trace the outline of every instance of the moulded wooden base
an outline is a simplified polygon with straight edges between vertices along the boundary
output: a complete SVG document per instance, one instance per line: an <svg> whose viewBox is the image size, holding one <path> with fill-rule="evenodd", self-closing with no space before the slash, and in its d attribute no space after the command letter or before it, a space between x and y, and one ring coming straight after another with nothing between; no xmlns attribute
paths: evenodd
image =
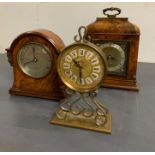
<svg viewBox="0 0 155 155"><path fill-rule="evenodd" d="M13 88L10 89L9 92L11 95L24 96L34 97L46 99L53 100L58 100L58 101L64 98L64 96L62 92L61 91L59 92L49 93L51 92L47 93L37 92L33 92L21 90L18 89L13 87Z"/></svg>
<svg viewBox="0 0 155 155"><path fill-rule="evenodd" d="M91 118L82 117L81 115L77 116L78 115L74 115L70 112L68 112L65 119L60 119L55 115L57 114L54 114L50 122L52 124L60 125L65 126L76 128L84 129L89 130L100 132L107 133L107 134L111 134L112 130L112 124L111 126L112 122L111 115L109 114L107 114L107 121L105 125L103 126L98 126L95 124L95 120Z"/></svg>
<svg viewBox="0 0 155 155"><path fill-rule="evenodd" d="M108 79L105 79L102 85L104 87L112 88L123 89L134 91L139 91L139 87L138 86L137 81L133 80L134 81L130 80L126 80L122 79L121 80L106 78Z"/></svg>

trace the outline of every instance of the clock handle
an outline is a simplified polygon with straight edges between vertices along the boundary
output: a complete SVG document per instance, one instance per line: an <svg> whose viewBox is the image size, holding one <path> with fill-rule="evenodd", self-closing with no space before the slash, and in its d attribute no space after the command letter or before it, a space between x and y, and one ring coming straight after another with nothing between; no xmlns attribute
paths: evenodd
<svg viewBox="0 0 155 155"><path fill-rule="evenodd" d="M107 16L109 18L117 18L115 17L121 13L121 9L113 7L111 7L109 8L103 9L103 14ZM109 14L105 12L109 11L113 12L114 11L117 13L113 14Z"/></svg>

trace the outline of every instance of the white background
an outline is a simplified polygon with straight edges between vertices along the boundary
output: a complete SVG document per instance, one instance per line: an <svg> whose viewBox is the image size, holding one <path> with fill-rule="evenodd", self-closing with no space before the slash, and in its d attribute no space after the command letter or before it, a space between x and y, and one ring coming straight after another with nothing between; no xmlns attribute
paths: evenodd
<svg viewBox="0 0 155 155"><path fill-rule="evenodd" d="M155 62L155 3L112 3L87 3L89 2L83 3L81 2L77 3L73 3L67 2L69 3L0 3L0 52L5 52L5 49L9 47L13 40L20 34L26 31L32 30L40 28L45 28L50 30L56 33L62 38L66 45L68 45L73 42L73 38L77 31L79 26L83 25L85 26L95 21L97 17L103 17L102 11L103 9L111 6L120 8L123 11L119 17L128 17L131 22L139 26L141 31L140 45L139 49L139 53L138 62Z"/></svg>

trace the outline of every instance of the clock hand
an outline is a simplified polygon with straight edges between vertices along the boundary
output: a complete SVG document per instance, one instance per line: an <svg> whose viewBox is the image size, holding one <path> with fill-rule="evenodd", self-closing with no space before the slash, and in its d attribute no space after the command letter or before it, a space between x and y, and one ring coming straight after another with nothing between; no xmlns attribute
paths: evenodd
<svg viewBox="0 0 155 155"><path fill-rule="evenodd" d="M109 55L107 57L108 65L112 65L112 60L116 60L115 59L113 56Z"/></svg>
<svg viewBox="0 0 155 155"><path fill-rule="evenodd" d="M80 62L78 62L79 72L80 83L82 84L82 76L83 72L82 71L83 67L81 66Z"/></svg>
<svg viewBox="0 0 155 155"><path fill-rule="evenodd" d="M116 58L114 56L108 55L107 58L107 60L115 60Z"/></svg>
<svg viewBox="0 0 155 155"><path fill-rule="evenodd" d="M79 62L73 59L74 64L78 67L80 66Z"/></svg>
<svg viewBox="0 0 155 155"><path fill-rule="evenodd" d="M79 67L79 71L80 83L82 83L82 67Z"/></svg>
<svg viewBox="0 0 155 155"><path fill-rule="evenodd" d="M35 51L35 47L32 47L33 59L33 60L25 62L23 65L25 66L26 64L35 62L35 63L39 60L36 58Z"/></svg>
<svg viewBox="0 0 155 155"><path fill-rule="evenodd" d="M28 61L23 64L25 67L25 65L36 61L32 60L30 61Z"/></svg>
<svg viewBox="0 0 155 155"><path fill-rule="evenodd" d="M82 71L83 67L82 67L80 62L75 60L73 60L74 64L79 68L79 73L80 83L82 83Z"/></svg>
<svg viewBox="0 0 155 155"><path fill-rule="evenodd" d="M35 54L35 47L32 47L33 55L33 61L36 62L38 61Z"/></svg>

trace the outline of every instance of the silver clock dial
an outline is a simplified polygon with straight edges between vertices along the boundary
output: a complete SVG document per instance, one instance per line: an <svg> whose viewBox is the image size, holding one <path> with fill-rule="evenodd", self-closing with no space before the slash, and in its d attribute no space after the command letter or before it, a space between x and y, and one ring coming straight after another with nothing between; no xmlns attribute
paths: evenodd
<svg viewBox="0 0 155 155"><path fill-rule="evenodd" d="M120 70L118 71L123 71L125 60L125 53L121 46L118 45L113 43L106 43L104 44L98 44L101 48L105 54L107 59L108 65L108 71L110 72L114 72Z"/></svg>
<svg viewBox="0 0 155 155"><path fill-rule="evenodd" d="M43 45L35 43L28 43L30 44L25 44L20 50L18 54L18 63L22 71L27 75L34 78L41 78L45 76L50 72L52 64L51 57L51 55L49 49Z"/></svg>

